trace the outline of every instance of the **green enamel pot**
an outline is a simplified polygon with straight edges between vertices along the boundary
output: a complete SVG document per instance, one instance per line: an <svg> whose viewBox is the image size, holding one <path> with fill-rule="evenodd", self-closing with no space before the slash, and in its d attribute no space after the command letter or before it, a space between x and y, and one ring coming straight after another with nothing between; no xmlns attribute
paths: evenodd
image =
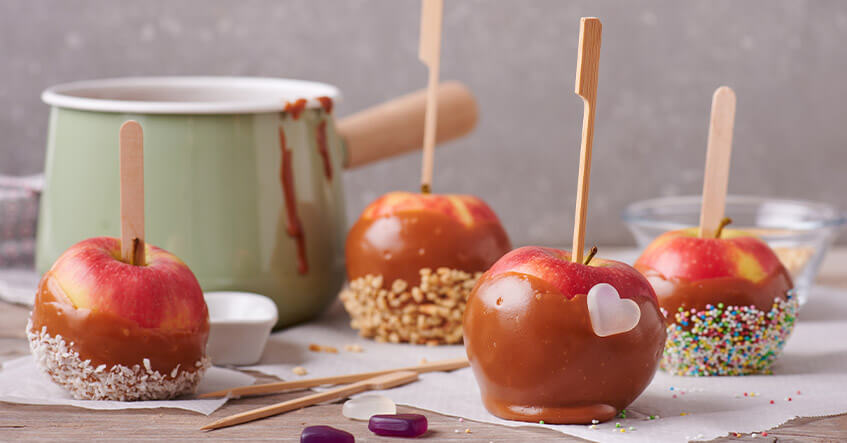
<svg viewBox="0 0 847 443"><path fill-rule="evenodd" d="M230 290L260 293L274 299L279 311L278 328L313 318L334 300L345 278L343 246L347 228L342 171L420 147L425 101L422 92L414 93L357 113L335 123L331 103L340 100L338 88L322 83L287 79L216 77L150 77L97 80L65 84L46 89L41 98L51 106L45 172L45 187L41 198L36 247L36 268L44 273L71 244L93 236L120 236L119 204L118 129L125 120L137 120L144 128L146 241L173 252L189 265L206 291ZM459 83L446 83L440 87L439 142L469 133L476 121L476 105L470 92Z"/></svg>

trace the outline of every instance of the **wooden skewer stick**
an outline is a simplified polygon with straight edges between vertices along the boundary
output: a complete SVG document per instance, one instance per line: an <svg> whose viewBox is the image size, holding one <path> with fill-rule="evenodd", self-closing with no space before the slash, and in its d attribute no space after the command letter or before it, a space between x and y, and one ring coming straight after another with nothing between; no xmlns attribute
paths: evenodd
<svg viewBox="0 0 847 443"><path fill-rule="evenodd" d="M144 197L143 133L140 124L130 119L122 125L119 132L120 160L120 188L121 254L124 261L133 265L142 266L146 264L145 252Z"/></svg>
<svg viewBox="0 0 847 443"><path fill-rule="evenodd" d="M240 413L224 418L203 426L201 430L211 430L243 423L279 414L319 403L346 397L369 390L382 389L387 389L406 384L418 379L418 373L411 371L400 371L374 377L351 384L326 391L309 395L296 399Z"/></svg>
<svg viewBox="0 0 847 443"><path fill-rule="evenodd" d="M727 193L733 133L736 102L736 98L732 89L726 86L721 86L714 92L713 96L709 128L706 163L701 207L699 237L704 238L713 238L718 231L725 212L725 202Z"/></svg>
<svg viewBox="0 0 847 443"><path fill-rule="evenodd" d="M575 92L583 99L584 107L577 194L572 249L572 261L576 263L583 263L584 238L587 213L594 125L600 54L602 25L598 18L588 17L582 17L580 26L577 68L575 86Z"/></svg>
<svg viewBox="0 0 847 443"><path fill-rule="evenodd" d="M422 0L422 6L419 51L419 58L428 68L427 106L426 108L421 179L421 189L423 193L431 193L434 157L434 148L436 140L437 106L437 95L439 78L441 38L443 7L443 0Z"/></svg>
<svg viewBox="0 0 847 443"><path fill-rule="evenodd" d="M361 373L301 380L278 382L246 386L199 395L197 398L210 398L228 396L239 397L272 394L297 389L302 389L327 385L333 385L356 382L378 376L401 371L411 371L419 374L423 373L441 371L451 371L469 366L469 361L465 358L452 359L436 361L408 367Z"/></svg>

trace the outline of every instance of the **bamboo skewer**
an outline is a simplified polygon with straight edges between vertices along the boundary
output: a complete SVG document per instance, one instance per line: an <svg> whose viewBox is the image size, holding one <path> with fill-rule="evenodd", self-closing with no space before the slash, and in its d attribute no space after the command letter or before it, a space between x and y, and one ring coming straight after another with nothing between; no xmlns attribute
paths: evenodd
<svg viewBox="0 0 847 443"><path fill-rule="evenodd" d="M299 398L229 416L206 425L200 430L211 430L236 425L302 408L319 403L346 397L369 390L387 389L406 384L418 379L418 373L411 371L401 371L377 376L348 385Z"/></svg>
<svg viewBox="0 0 847 443"><path fill-rule="evenodd" d="M251 396L273 394L296 389L303 389L327 385L333 385L356 382L378 376L401 371L411 371L419 374L423 373L441 371L451 371L469 366L469 361L465 358L452 359L436 361L408 367L336 376L291 381L287 381L247 386L207 393L200 395L196 398L211 398L228 396L235 397Z"/></svg>
<svg viewBox="0 0 847 443"><path fill-rule="evenodd" d="M584 107L578 181L572 250L572 262L583 263L584 239L587 211L594 126L596 99L598 80L602 25L598 18L588 17L582 17L580 25L580 30L575 88L575 92L583 99Z"/></svg>
<svg viewBox="0 0 847 443"><path fill-rule="evenodd" d="M725 214L725 202L727 194L736 102L736 98L732 89L726 86L721 86L714 92L710 119L705 172L701 207L699 237L704 238L715 238Z"/></svg>
<svg viewBox="0 0 847 443"><path fill-rule="evenodd" d="M441 38L443 7L443 0L422 0L422 6L419 51L419 58L428 68L427 107L426 106L421 180L421 189L423 193L431 192L432 179L433 175L434 149L436 138L437 110L437 95L439 78Z"/></svg>
<svg viewBox="0 0 847 443"><path fill-rule="evenodd" d="M121 231L121 254L124 261L133 265L141 266L145 265L144 188L143 149L143 133L140 124L132 120L124 122L119 131L120 167L120 209Z"/></svg>

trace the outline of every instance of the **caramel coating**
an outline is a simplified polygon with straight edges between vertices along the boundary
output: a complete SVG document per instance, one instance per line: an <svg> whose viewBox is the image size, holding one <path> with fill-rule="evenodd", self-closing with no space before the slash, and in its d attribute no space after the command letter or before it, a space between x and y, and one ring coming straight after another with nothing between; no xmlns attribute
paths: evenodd
<svg viewBox="0 0 847 443"><path fill-rule="evenodd" d="M170 331L140 327L133 322L111 314L76 308L62 292L58 284L51 284L52 277L49 271L42 279L37 292L31 318L33 331L40 331L44 326L51 336L61 335L84 360L90 359L92 366L106 365L107 369L115 365L130 367L141 364L144 358L149 359L152 370L168 375L179 365L179 370L192 372L198 369L194 364L203 359L209 331L208 319L195 331Z"/></svg>
<svg viewBox="0 0 847 443"><path fill-rule="evenodd" d="M770 311L775 299L786 300L788 291L793 287L789 273L782 265L761 281L756 283L740 277L725 277L691 281L679 278L667 279L659 273L651 269L636 265L636 269L643 273L653 287L659 300L660 306L668 312L668 322L674 322L674 315L680 308L684 310L694 309L698 311L706 310L707 305L717 306L720 302L727 306L754 306L759 310L765 312Z"/></svg>
<svg viewBox="0 0 847 443"><path fill-rule="evenodd" d="M467 226L449 215L431 211L409 211L370 219L360 218L350 230L346 244L346 258L348 277L350 281L369 275L380 276L389 285L398 279L404 280L411 286L418 286L420 282L419 270L426 268L432 269L447 268L472 273L485 271L512 247L506 233L498 220L476 220L473 226Z"/></svg>
<svg viewBox="0 0 847 443"><path fill-rule="evenodd" d="M534 422L581 424L609 420L629 404L645 389L652 379L661 356L666 336L664 319L654 298L637 299L641 312L640 321L632 331L605 337L596 336L591 325L584 293L569 299L551 284L529 275L510 272L488 279L484 275L469 299L464 320L465 344L486 408L501 418Z"/></svg>

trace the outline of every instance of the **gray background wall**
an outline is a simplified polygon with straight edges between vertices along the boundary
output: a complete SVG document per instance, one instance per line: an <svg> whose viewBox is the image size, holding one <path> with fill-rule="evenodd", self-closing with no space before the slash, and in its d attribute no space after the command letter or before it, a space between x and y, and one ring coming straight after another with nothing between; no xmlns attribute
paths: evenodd
<svg viewBox="0 0 847 443"><path fill-rule="evenodd" d="M700 192L710 96L716 86L727 83L739 94L730 192L820 200L847 207L847 174L842 174L847 154L847 3L836 1L590 1L448 0L445 7L442 78L465 81L477 95L482 110L480 124L475 134L436 153L436 192L470 192L482 196L497 210L516 243L569 243L572 220L582 105L573 92L578 20L584 14L603 18L604 32L588 240L617 245L631 242L618 217L626 202L651 197ZM95 1L1 0L0 15L0 174L39 172L43 162L47 108L38 99L41 89L57 82L124 75L185 74L255 75L314 79L339 85L345 95L338 116L424 86L426 71L417 60L419 2L408 0L273 0ZM345 174L351 221L369 201L389 189L416 189L420 156L409 155Z"/></svg>

